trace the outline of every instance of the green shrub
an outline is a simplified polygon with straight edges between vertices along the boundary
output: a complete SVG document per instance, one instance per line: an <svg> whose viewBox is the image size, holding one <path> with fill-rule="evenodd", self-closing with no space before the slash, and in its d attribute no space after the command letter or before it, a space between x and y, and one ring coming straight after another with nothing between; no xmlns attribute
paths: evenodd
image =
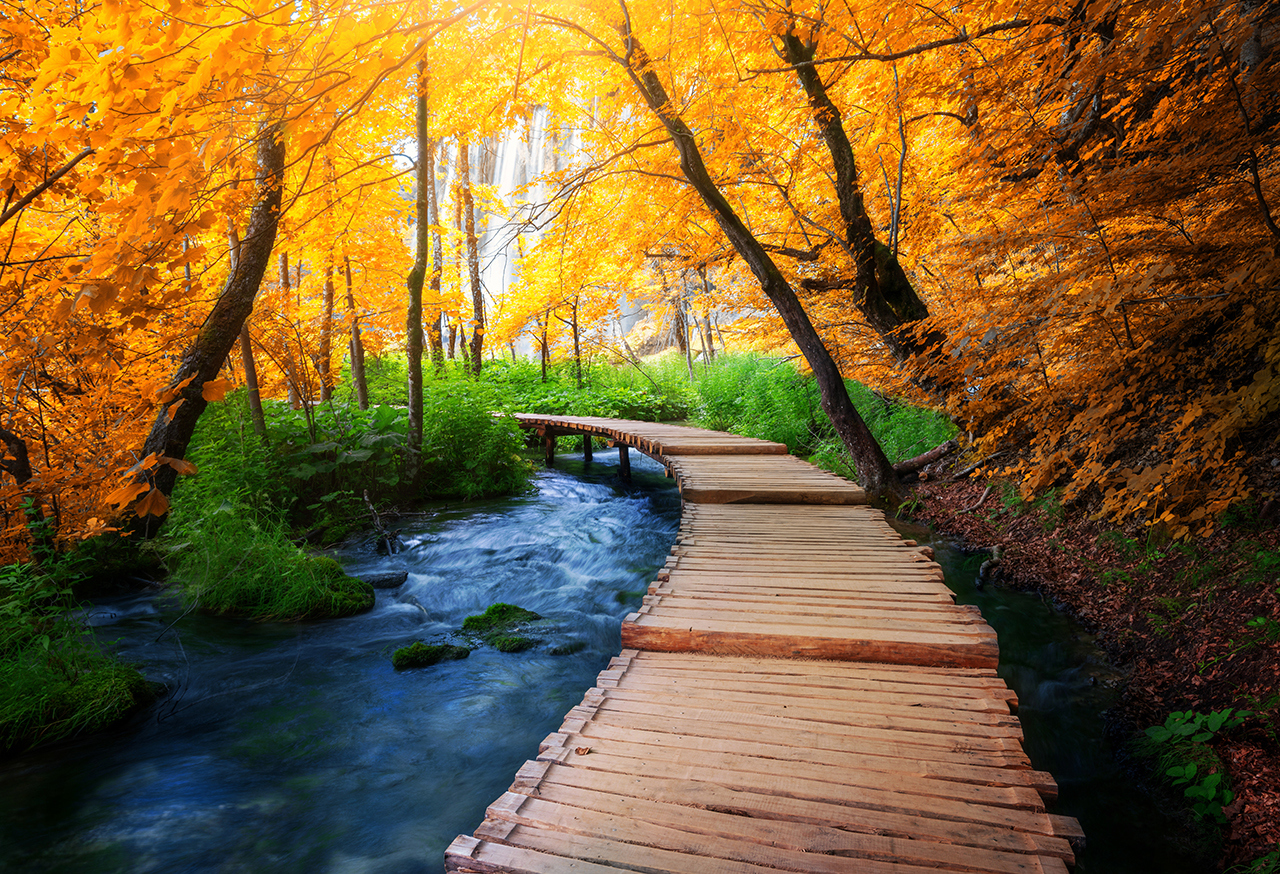
<svg viewBox="0 0 1280 874"><path fill-rule="evenodd" d="M493 415L485 393L465 383L445 383L436 385L424 400L424 429L422 451L422 486L426 494L441 497L458 497L469 499L493 495L520 493L528 487L531 468L520 453L525 438L513 418Z"/></svg>
<svg viewBox="0 0 1280 874"><path fill-rule="evenodd" d="M399 670L433 665L443 660L457 660L467 658L470 654L470 649L460 646L444 644L429 645L422 642L416 642L408 646L397 649L392 658L394 669Z"/></svg>
<svg viewBox="0 0 1280 874"><path fill-rule="evenodd" d="M1135 747L1139 754L1154 758L1158 768L1175 788L1181 789L1196 820L1208 819L1225 824L1224 808L1235 798L1227 780L1225 766L1208 744L1219 732L1239 727L1251 713L1227 709L1206 714L1190 711L1173 711L1163 725L1146 728L1144 739Z"/></svg>
<svg viewBox="0 0 1280 874"><path fill-rule="evenodd" d="M176 548L171 579L188 603L210 613L261 620L293 621L348 616L370 608L375 601L371 585L346 575L334 559L308 555L291 543L278 526L254 521L241 512L223 510L187 528L188 542Z"/></svg>

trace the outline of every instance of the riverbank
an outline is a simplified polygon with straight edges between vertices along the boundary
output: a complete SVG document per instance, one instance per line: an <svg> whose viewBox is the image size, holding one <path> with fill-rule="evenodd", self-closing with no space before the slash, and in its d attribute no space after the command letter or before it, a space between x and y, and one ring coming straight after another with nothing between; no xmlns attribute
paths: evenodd
<svg viewBox="0 0 1280 874"><path fill-rule="evenodd" d="M1232 707L1254 713L1239 729L1218 733L1207 744L1223 763L1235 796L1222 806L1227 822L1220 830L1222 867L1241 872L1272 872L1275 868L1250 865L1280 848L1280 575L1280 529L1272 509L1238 511L1213 537L1191 543L1162 543L1139 527L1122 529L1089 519L1086 510L1064 507L1051 498L1024 503L1009 485L969 478L956 483L926 482L917 486L914 518L976 547L1000 547L987 573L988 583L1041 591L1095 632L1110 659L1128 678L1119 704L1110 715L1110 729L1119 737L1139 736L1146 727L1164 724L1171 711L1190 711L1206 714ZM1151 781L1174 804L1189 803L1157 776ZM1199 824L1210 842L1220 839L1210 820ZM1152 773L1146 760L1135 758L1135 772Z"/></svg>

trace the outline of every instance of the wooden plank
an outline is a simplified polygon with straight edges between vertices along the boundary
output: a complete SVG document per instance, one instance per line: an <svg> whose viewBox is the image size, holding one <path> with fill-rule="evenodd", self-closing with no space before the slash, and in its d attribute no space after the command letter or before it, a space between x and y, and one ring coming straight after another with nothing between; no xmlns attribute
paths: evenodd
<svg viewBox="0 0 1280 874"><path fill-rule="evenodd" d="M534 797L508 792L489 808L488 817L549 831L601 837L630 844L655 845L696 855L762 863L784 870L823 872L873 871L877 868L854 865L853 860L899 863L995 874L1032 874L1043 870L1034 856L900 838L876 836L796 822L751 820L744 817L632 798L616 800L607 815L591 810L598 798L595 794L565 786Z"/></svg>
<svg viewBox="0 0 1280 874"><path fill-rule="evenodd" d="M834 803L838 805L1004 828L1050 834L1049 820L1042 810L1003 804L997 805L950 798L943 798L912 791L914 787L878 788L873 785L847 784L840 781L838 774L831 774L824 780L795 777L790 774L728 769L691 762L670 762L660 759L647 761L594 753L582 755L569 751L564 759L542 759L548 763L620 775L619 780L635 775L711 783L727 788L770 795ZM1011 790L990 786L987 791L1003 801L1009 801ZM1033 792L1026 792L1027 797L1040 798Z"/></svg>
<svg viewBox="0 0 1280 874"><path fill-rule="evenodd" d="M1056 782L1045 772L965 761L935 761L910 754L922 748L893 747L892 754L885 754L879 746L873 745L853 751L834 751L795 743L790 737L771 742L765 738L744 739L739 735L728 737L708 737L683 731L663 731L658 725L651 731L634 726L622 727L592 720L575 733L555 732L540 744L540 753L557 748L594 748L598 741L620 741L637 744L646 756L652 753L647 747L665 747L763 757L773 762L804 762L828 767L873 770L908 774L931 779L983 785L1031 788L1047 800L1057 796Z"/></svg>
<svg viewBox="0 0 1280 874"><path fill-rule="evenodd" d="M660 848L639 843L629 843L599 835L586 835L520 824L511 829L507 840L514 845L545 852L567 852L593 861L634 867L657 874L776 874L780 871L811 871L817 874L844 874L851 871L860 874L959 874L963 870L952 866L931 867L818 854L803 854L803 860L779 850L759 849L767 862L762 864L716 854L738 855L731 843L708 837L653 827L662 837L654 839L677 844L678 849Z"/></svg>
<svg viewBox="0 0 1280 874"><path fill-rule="evenodd" d="M1022 754L1020 742L1006 734L993 733L941 734L929 731L928 726L910 725L894 727L872 715L859 716L852 714L847 721L837 723L806 719L803 715L785 716L753 708L716 708L664 705L618 697L605 697L588 705L571 708L560 731L578 731L581 722L605 716L616 722L624 722L638 714L665 718L668 726L680 725L682 730L688 730L686 721L701 721L728 725L766 727L776 731L804 731L870 741L938 747L947 750Z"/></svg>
<svg viewBox="0 0 1280 874"><path fill-rule="evenodd" d="M642 710L609 707L587 714L570 711L557 734L593 736L598 726L602 732L635 730L646 734L677 733L683 736L765 745L772 743L779 748L778 755L785 757L784 747L801 747L815 757L846 754L900 759L906 761L942 763L980 768L1029 770L1030 764L1022 748L974 746L959 738L931 736L921 733L893 733L881 731L875 735L863 730L841 731L803 723L780 730L767 724L690 718L675 720L669 715L646 712Z"/></svg>
<svg viewBox="0 0 1280 874"><path fill-rule="evenodd" d="M959 781L934 778L906 768L849 767L836 771L828 764L793 760L788 762L786 770L787 778L838 782L845 787L861 787L926 797L1025 810L1043 810L1043 798L1036 790L1023 784ZM592 765L604 756L612 760L635 760L607 768L628 773L649 773L648 768L658 762L673 766L694 765L714 769L718 772L750 773L777 776L780 761L753 753L724 752L693 746L656 745L594 737L588 745L544 749L539 754L537 759L575 766L584 755L596 757Z"/></svg>
<svg viewBox="0 0 1280 874"><path fill-rule="evenodd" d="M825 722L851 726L871 724L884 728L955 735L993 737L998 736L1022 738L1020 722L1006 711L1002 713L928 707L899 700L875 701L804 700L780 698L771 694L737 690L730 692L711 690L701 694L698 689L679 690L621 686L612 688L596 687L586 693L584 701L591 703L602 701L635 701L655 706L712 709L730 705L736 710L762 715L786 716L813 722Z"/></svg>
<svg viewBox="0 0 1280 874"><path fill-rule="evenodd" d="M676 627L647 622L628 621L622 624L623 646L670 652L696 652L761 655L788 658L794 657L947 666L995 667L998 662L998 652L993 634L990 639L937 634L867 629L859 640L847 637L798 636L785 629L770 631L743 631L715 626L709 623L689 623Z"/></svg>

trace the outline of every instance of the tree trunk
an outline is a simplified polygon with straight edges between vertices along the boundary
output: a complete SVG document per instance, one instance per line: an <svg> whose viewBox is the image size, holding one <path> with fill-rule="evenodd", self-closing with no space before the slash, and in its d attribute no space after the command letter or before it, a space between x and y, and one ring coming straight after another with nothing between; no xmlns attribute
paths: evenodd
<svg viewBox="0 0 1280 874"><path fill-rule="evenodd" d="M267 442L265 421L250 334L247 317L240 331L240 348L250 411L255 434L265 443ZM240 260L240 237L233 220L228 217L228 232L230 271L233 275Z"/></svg>
<svg viewBox="0 0 1280 874"><path fill-rule="evenodd" d="M935 347L940 337L920 341L907 326L928 317L928 309L907 278L893 251L876 240L871 219L866 211L855 158L838 109L830 99L817 67L813 63L814 49L789 30L780 38L785 58L794 68L807 96L814 118L833 161L837 200L845 230L845 242L855 262L856 276L855 303L870 326L899 360Z"/></svg>
<svg viewBox="0 0 1280 874"><path fill-rule="evenodd" d="M409 477L417 478L423 435L423 287L427 265L430 221L428 188L434 184L429 171L431 145L429 137L428 110L429 69L425 58L418 62L418 92L416 106L416 131L418 150L416 174L415 221L415 259L407 280L408 300L406 323L406 346L409 402L408 419Z"/></svg>
<svg viewBox="0 0 1280 874"><path fill-rule="evenodd" d="M367 410L369 406L368 388L365 367L365 358L359 322L359 316L354 300L352 271L350 257L344 254L344 268L346 288L346 303L350 329L350 355L352 379L356 392L359 409Z"/></svg>
<svg viewBox="0 0 1280 874"><path fill-rule="evenodd" d="M583 386L579 320L578 315L578 305L579 299L576 294L573 299L571 314L572 318L571 323L575 364L575 377L577 389L581 390Z"/></svg>
<svg viewBox="0 0 1280 874"><path fill-rule="evenodd" d="M159 502L150 493L132 504L135 512L146 507L154 512L136 516L129 524L134 534L149 537L157 533L167 515L168 500L197 422L207 404L203 386L217 378L218 371L240 335L269 264L279 220L285 152L281 124L264 125L258 133L257 165L257 196L240 249L241 256L192 346L184 352L181 362L169 382L166 396L142 448L143 462L138 473L139 480L147 479L165 499Z"/></svg>
<svg viewBox="0 0 1280 874"><path fill-rule="evenodd" d="M335 382L332 360L332 343L334 323L335 291L333 255L331 250L326 261L322 316L319 343L320 347L316 363L316 368L320 383L320 402L331 401Z"/></svg>
<svg viewBox="0 0 1280 874"><path fill-rule="evenodd" d="M477 376L481 372L485 327L484 305L480 274L478 239L476 234L475 207L470 178L469 141L463 136L459 145L459 175L464 216L468 266L473 308L472 336L470 346L471 371Z"/></svg>
<svg viewBox="0 0 1280 874"><path fill-rule="evenodd" d="M428 163L427 172L430 183L427 190L432 252L432 265L428 298L431 303L428 333L432 359L437 371L443 370L444 360L441 320L443 315L441 295L443 268L443 251L441 235L439 231L439 213L436 186L435 153L436 141L428 140Z"/></svg>
<svg viewBox="0 0 1280 874"><path fill-rule="evenodd" d="M738 216L707 171L691 130L677 113L646 54L625 20L618 28L627 47L627 70L631 81L666 128L679 155L682 173L711 211L732 245L751 269L813 371L819 388L821 405L852 457L869 498L897 502L902 487L889 461L852 404L840 372L809 319L795 293L771 257Z"/></svg>

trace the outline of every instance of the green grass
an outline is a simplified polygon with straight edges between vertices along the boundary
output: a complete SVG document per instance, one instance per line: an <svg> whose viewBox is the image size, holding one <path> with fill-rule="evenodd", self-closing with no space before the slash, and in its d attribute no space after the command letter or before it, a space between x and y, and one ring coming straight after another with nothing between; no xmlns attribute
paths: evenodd
<svg viewBox="0 0 1280 874"><path fill-rule="evenodd" d="M133 666L121 663L99 649L90 631L72 613L76 606L68 585L21 563L0 569L0 750L15 752L106 728L154 696L152 687Z"/></svg>
<svg viewBox="0 0 1280 874"><path fill-rule="evenodd" d="M259 523L236 511L219 512L186 529L190 539L175 549L170 579L188 604L211 614L263 620L299 621L351 615L370 608L375 600L371 585L346 575L334 559L308 555L290 542L278 527Z"/></svg>

